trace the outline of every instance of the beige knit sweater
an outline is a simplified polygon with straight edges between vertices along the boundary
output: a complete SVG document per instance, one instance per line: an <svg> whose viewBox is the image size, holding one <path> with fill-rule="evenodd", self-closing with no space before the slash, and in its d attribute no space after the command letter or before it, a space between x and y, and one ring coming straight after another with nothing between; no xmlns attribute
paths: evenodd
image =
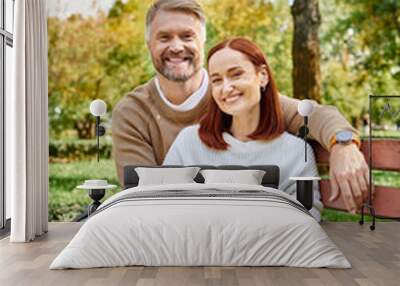
<svg viewBox="0 0 400 286"><path fill-rule="evenodd" d="M161 165L168 150L180 130L187 126L197 123L200 116L206 112L207 101L210 96L210 89L207 94L194 109L187 111L176 111L165 104L158 93L153 79L147 83L138 87L120 100L113 110L112 119L113 153L116 164L119 181L123 186L123 167L127 165ZM350 130L357 134L356 130L348 123L334 106L316 105L313 112L309 118L310 137L318 141L327 149L331 139L338 130ZM297 113L298 100L284 96L280 96L281 103L285 121L286 130L293 134L297 134L298 130L303 124L303 117Z"/></svg>

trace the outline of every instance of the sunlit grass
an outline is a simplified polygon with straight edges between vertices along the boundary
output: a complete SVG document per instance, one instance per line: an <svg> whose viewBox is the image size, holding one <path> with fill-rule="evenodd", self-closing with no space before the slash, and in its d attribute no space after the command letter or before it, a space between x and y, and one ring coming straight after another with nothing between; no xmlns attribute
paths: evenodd
<svg viewBox="0 0 400 286"><path fill-rule="evenodd" d="M49 220L54 221L71 221L85 210L86 206L91 203L92 200L88 196L86 190L80 190L75 188L86 180L91 179L106 179L109 183L118 185L117 177L114 162L108 159L109 160L100 160L99 164L96 160L67 163L54 163L50 164L50 173L49 186L50 190L49 195ZM106 191L106 198L122 189L119 186L118 188Z"/></svg>

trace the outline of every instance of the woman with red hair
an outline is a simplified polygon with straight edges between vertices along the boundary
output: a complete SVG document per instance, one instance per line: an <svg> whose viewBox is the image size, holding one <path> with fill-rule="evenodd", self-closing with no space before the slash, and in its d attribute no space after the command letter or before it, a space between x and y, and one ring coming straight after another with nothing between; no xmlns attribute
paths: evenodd
<svg viewBox="0 0 400 286"><path fill-rule="evenodd" d="M304 141L286 132L278 92L271 71L264 54L254 43L244 38L234 38L220 43L211 49L207 58L208 69L211 85L211 96L208 111L200 120L200 124L184 128L179 134L165 157L164 164L171 165L220 165L224 164L243 165L271 164L280 166L280 189L295 196L295 183L288 178L299 176L317 176L318 173L312 148L308 148L308 161L304 163ZM310 212L319 220L322 207L318 187L314 187L314 207Z"/></svg>

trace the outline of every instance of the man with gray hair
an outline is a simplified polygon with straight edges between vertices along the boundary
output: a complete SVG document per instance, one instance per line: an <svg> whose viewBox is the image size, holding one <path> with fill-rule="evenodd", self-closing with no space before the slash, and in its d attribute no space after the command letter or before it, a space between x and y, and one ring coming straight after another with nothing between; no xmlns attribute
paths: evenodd
<svg viewBox="0 0 400 286"><path fill-rule="evenodd" d="M114 109L112 117L113 152L121 185L123 184L123 167L127 165L161 165L168 150L177 135L182 128L196 123L202 114L206 112L207 100L210 96L209 81L207 73L203 67L204 45L206 38L206 26L204 13L200 5L195 0L159 0L154 3L147 12L146 23L146 40L157 75L144 85L138 87L121 99ZM339 191L343 192L347 209L354 213L367 199L368 167L362 154L358 148L359 141L357 132L334 107L315 104L314 111L309 117L310 136L331 152L330 161L330 168L333 193L332 200L338 197ZM303 119L297 112L298 100L284 96L280 96L287 131L295 135L303 123ZM347 135L346 140L342 140L343 135Z"/></svg>

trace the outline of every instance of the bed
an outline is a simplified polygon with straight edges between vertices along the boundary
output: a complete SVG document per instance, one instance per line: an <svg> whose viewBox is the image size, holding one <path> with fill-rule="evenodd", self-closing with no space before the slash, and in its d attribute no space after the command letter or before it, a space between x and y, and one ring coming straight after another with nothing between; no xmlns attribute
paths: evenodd
<svg viewBox="0 0 400 286"><path fill-rule="evenodd" d="M125 190L106 200L84 224L72 240L50 265L50 269L113 267L134 265L155 266L276 266L309 267L350 268L350 264L343 254L330 239L319 224L299 202L277 189L279 181L279 168L275 166L197 166L203 170L209 169L232 170L265 170L260 185L254 185L231 183L204 183L204 179L199 172L196 176L193 183L138 185L139 177L136 171L139 166L126 166L125 171ZM176 168L181 166L165 166Z"/></svg>

